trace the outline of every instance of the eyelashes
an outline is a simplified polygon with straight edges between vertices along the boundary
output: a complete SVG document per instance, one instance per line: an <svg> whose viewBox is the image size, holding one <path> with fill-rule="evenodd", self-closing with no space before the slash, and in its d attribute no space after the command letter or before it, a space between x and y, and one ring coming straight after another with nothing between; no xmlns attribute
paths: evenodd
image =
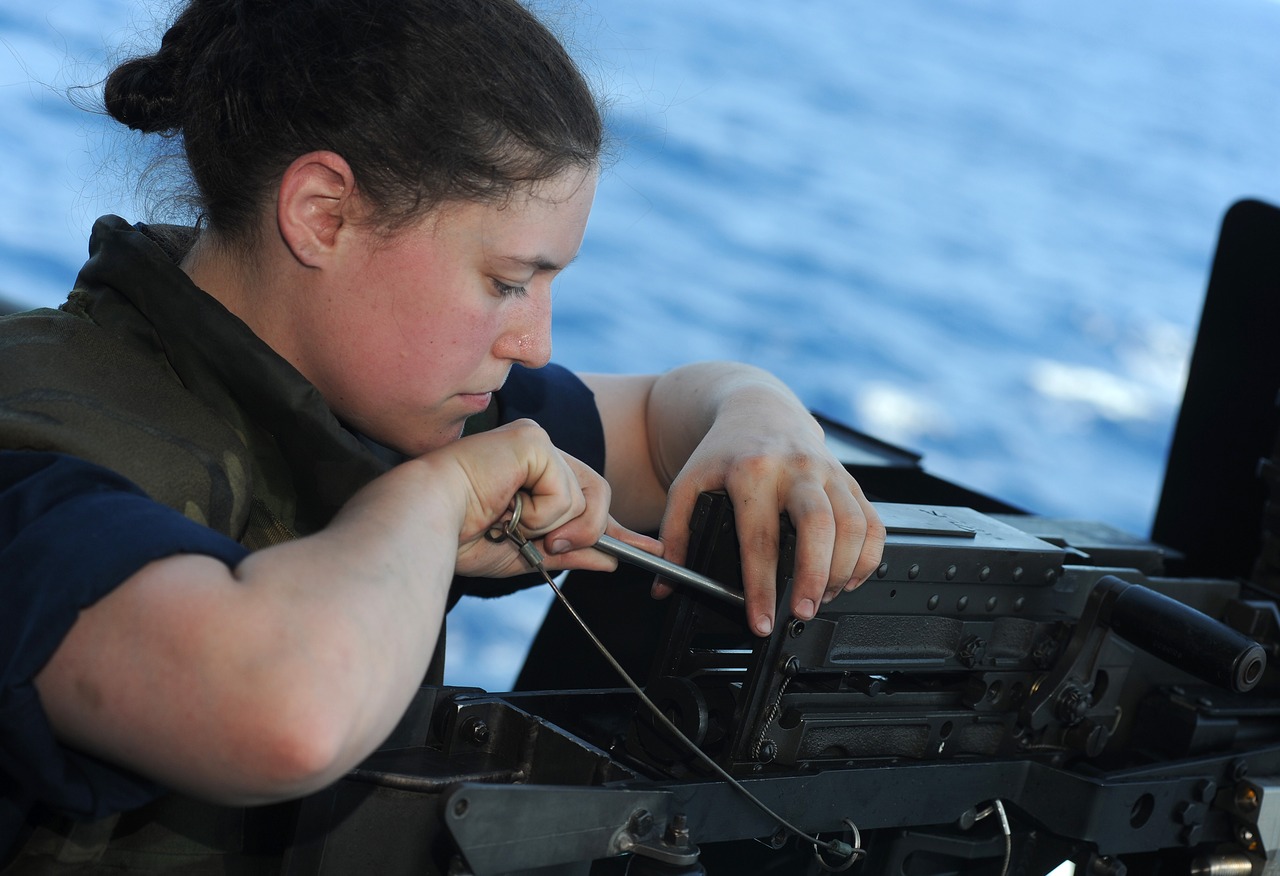
<svg viewBox="0 0 1280 876"><path fill-rule="evenodd" d="M507 284L493 277L492 282L499 295L503 297L520 297L527 294L527 288L524 286Z"/></svg>

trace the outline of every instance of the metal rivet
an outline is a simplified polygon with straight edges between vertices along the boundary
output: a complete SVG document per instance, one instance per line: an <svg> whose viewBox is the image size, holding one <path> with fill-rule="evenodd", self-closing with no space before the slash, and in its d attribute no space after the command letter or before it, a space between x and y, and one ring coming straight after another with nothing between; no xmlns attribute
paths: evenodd
<svg viewBox="0 0 1280 876"><path fill-rule="evenodd" d="M913 580L918 577L920 570L919 564L913 564L908 570L908 578Z"/></svg>
<svg viewBox="0 0 1280 876"><path fill-rule="evenodd" d="M983 566L979 573L979 580L984 582L988 580L991 574L991 570L989 566Z"/></svg>
<svg viewBox="0 0 1280 876"><path fill-rule="evenodd" d="M1015 567L1012 573L1012 580L1016 582L1020 581L1024 573L1023 567Z"/></svg>
<svg viewBox="0 0 1280 876"><path fill-rule="evenodd" d="M967 596L961 596L957 602L957 610L962 611L966 609L968 604L969 600Z"/></svg>
<svg viewBox="0 0 1280 876"><path fill-rule="evenodd" d="M889 568L888 563L881 563L878 567L876 571L876 575L880 578L884 578L888 574Z"/></svg>
<svg viewBox="0 0 1280 876"><path fill-rule="evenodd" d="M945 572L945 576L946 580L953 580L955 577L958 571L957 567L954 565L950 565Z"/></svg>
<svg viewBox="0 0 1280 876"><path fill-rule="evenodd" d="M933 595L928 599L927 603L927 607L929 610L933 610L937 608L939 604L940 600L939 595Z"/></svg>
<svg viewBox="0 0 1280 876"><path fill-rule="evenodd" d="M1025 606L1025 597L1019 596L1014 600L1013 607L1015 611L1022 611Z"/></svg>
<svg viewBox="0 0 1280 876"><path fill-rule="evenodd" d="M998 601L997 597L993 596L986 601L986 610L989 612L995 611L998 605Z"/></svg>

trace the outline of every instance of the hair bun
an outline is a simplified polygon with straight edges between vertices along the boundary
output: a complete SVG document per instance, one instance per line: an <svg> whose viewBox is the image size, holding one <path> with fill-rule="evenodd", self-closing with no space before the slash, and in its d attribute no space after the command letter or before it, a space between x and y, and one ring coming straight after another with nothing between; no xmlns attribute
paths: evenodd
<svg viewBox="0 0 1280 876"><path fill-rule="evenodd" d="M155 54L132 59L121 64L108 75L104 89L104 104L110 115L130 128L145 133L161 133L174 131L182 127L180 107L181 96L190 66L190 49L186 46L189 28L177 21L164 35L160 48Z"/></svg>
<svg viewBox="0 0 1280 876"><path fill-rule="evenodd" d="M172 72L154 57L130 60L116 68L107 78L104 90L104 102L109 115L132 129L147 133L170 131L180 127L177 110L177 98Z"/></svg>

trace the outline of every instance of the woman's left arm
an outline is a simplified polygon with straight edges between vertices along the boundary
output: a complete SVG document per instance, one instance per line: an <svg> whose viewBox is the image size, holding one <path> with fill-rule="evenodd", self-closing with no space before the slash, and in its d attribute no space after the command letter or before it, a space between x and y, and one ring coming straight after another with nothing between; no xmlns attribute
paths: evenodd
<svg viewBox="0 0 1280 876"><path fill-rule="evenodd" d="M821 428L796 396L772 375L748 365L714 362L683 366L659 376L581 375L595 394L605 431L606 477L613 489L612 515L623 525L641 532L659 526L667 560L683 563L689 538L688 524L699 492L725 490L732 501L742 558L748 621L757 634L766 635L773 629L780 512L787 512L798 533L791 612L805 621L842 589L852 589L867 579L880 563L885 529L857 483L826 448Z"/></svg>

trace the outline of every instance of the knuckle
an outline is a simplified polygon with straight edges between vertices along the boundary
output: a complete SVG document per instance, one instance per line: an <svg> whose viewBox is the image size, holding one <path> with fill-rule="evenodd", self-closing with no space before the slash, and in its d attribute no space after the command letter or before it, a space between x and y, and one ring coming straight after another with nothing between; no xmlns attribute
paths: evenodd
<svg viewBox="0 0 1280 876"><path fill-rule="evenodd" d="M765 453L750 453L736 458L730 468L730 477L738 477L753 481L757 481L770 477L777 469L777 461L775 457Z"/></svg>
<svg viewBox="0 0 1280 876"><path fill-rule="evenodd" d="M511 421L507 426L509 430L528 440L538 440L547 437L547 433L536 421L526 418L522 418Z"/></svg>

